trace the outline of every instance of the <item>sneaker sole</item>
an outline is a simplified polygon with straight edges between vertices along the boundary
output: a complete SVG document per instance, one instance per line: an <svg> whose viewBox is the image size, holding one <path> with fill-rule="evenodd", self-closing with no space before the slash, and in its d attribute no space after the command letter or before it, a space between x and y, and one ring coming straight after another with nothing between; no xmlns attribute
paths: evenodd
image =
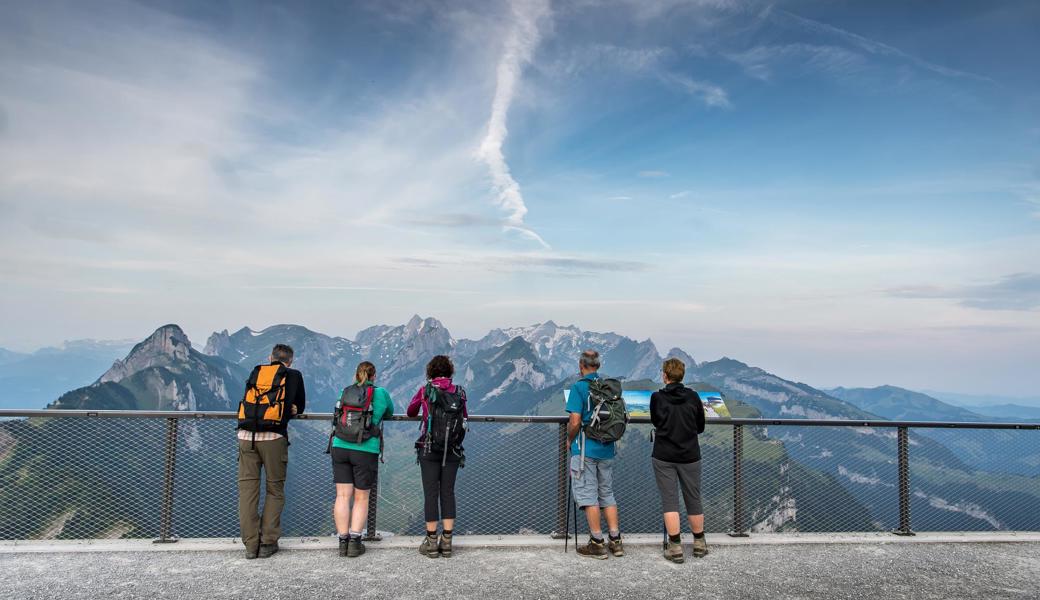
<svg viewBox="0 0 1040 600"><path fill-rule="evenodd" d="M579 556L589 558L601 560L607 560L609 556L605 555L582 554L579 554Z"/></svg>
<svg viewBox="0 0 1040 600"><path fill-rule="evenodd" d="M680 564L684 563L685 561L684 557L675 557L667 555L665 555L666 560L667 560L673 563Z"/></svg>
<svg viewBox="0 0 1040 600"><path fill-rule="evenodd" d="M696 558L702 558L708 555L709 553L708 551L705 551L701 552L693 552L693 557Z"/></svg>

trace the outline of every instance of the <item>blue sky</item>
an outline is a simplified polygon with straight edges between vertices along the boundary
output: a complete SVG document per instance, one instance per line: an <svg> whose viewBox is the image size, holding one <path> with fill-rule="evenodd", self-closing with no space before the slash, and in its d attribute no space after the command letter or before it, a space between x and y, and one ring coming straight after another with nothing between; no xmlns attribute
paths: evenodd
<svg viewBox="0 0 1040 600"><path fill-rule="evenodd" d="M279 3L229 2L11 2L0 7L0 243L3 253L0 346L24 350L70 338L137 338L165 322L180 322L200 345L211 330L291 322L347 337L368 324L403 322L414 313L437 316L459 337L480 336L490 328L553 320L683 347L700 360L727 355L818 386L892 384L918 388L1027 395L1040 386L1040 36L1040 7L1035 2L647 1L609 0L484 2Z"/></svg>

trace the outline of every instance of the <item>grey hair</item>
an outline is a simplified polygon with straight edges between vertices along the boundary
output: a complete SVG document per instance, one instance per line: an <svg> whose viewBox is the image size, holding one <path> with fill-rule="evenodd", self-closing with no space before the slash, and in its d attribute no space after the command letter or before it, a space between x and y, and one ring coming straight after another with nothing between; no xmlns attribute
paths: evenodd
<svg viewBox="0 0 1040 600"><path fill-rule="evenodd" d="M580 366L584 368L599 369L601 365L601 361L599 353L594 350L590 349L582 352L579 362Z"/></svg>
<svg viewBox="0 0 1040 600"><path fill-rule="evenodd" d="M283 363L284 364L293 362L294 350L289 345L283 344L277 344L272 348L271 356L274 361Z"/></svg>

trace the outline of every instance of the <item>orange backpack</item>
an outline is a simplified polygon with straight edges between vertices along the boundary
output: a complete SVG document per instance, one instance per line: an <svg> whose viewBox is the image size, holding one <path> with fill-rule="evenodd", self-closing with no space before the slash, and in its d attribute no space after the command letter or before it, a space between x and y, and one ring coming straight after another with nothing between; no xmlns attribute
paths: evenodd
<svg viewBox="0 0 1040 600"><path fill-rule="evenodd" d="M286 408L286 390L285 386L287 373L286 368L281 364L277 363L270 365L259 365L253 370L247 383L244 397L240 403L238 413L239 429L255 432L268 431L276 431L281 427Z"/></svg>

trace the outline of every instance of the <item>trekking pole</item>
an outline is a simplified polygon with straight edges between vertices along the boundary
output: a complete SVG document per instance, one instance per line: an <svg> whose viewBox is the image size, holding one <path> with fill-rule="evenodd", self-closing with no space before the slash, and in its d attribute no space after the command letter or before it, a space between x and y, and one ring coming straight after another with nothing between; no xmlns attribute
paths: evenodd
<svg viewBox="0 0 1040 600"><path fill-rule="evenodd" d="M568 468L568 486L567 497L566 520L564 532L565 546L565 553L567 553L568 549L571 509L570 507L571 503L571 485L569 472Z"/></svg>

